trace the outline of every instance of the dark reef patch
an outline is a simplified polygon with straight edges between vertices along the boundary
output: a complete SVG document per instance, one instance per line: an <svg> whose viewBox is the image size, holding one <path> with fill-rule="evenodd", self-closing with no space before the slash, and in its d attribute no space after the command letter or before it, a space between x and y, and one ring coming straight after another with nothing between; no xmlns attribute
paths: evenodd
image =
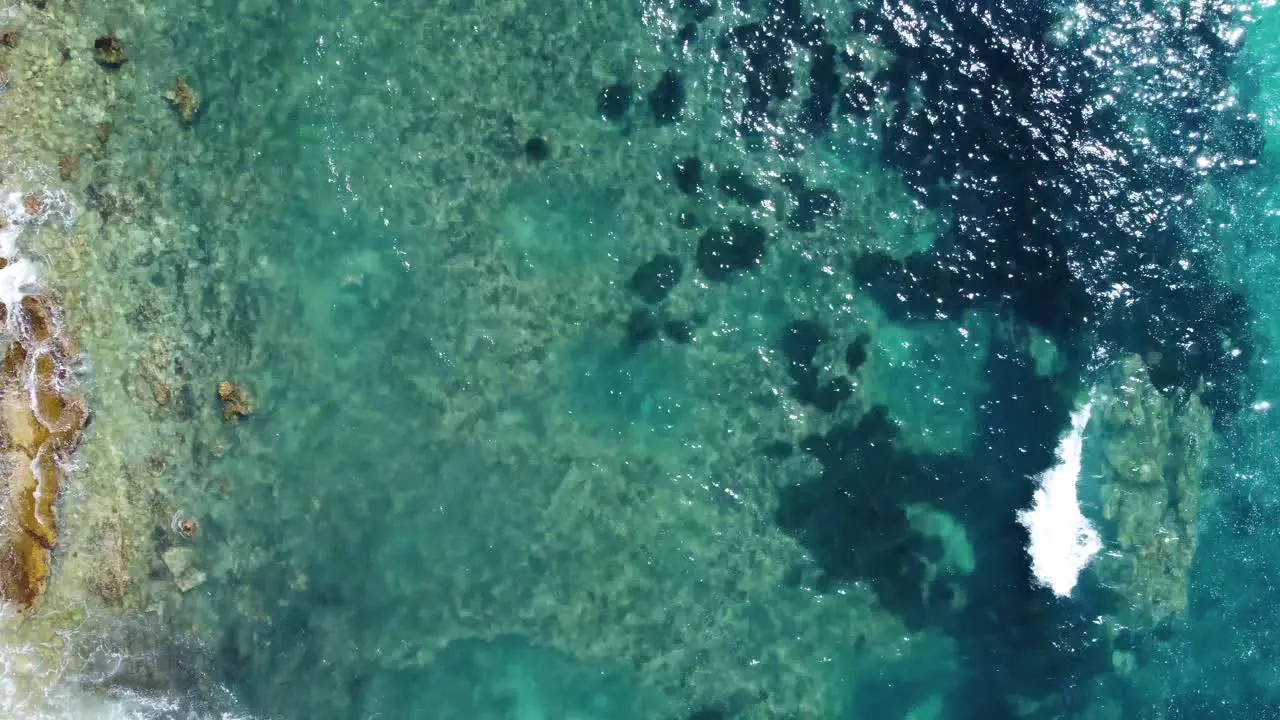
<svg viewBox="0 0 1280 720"><path fill-rule="evenodd" d="M718 180L718 187L727 196L739 204L750 207L760 205L768 199L768 195L766 191L753 183L740 168L732 167L724 169L720 174Z"/></svg>
<svg viewBox="0 0 1280 720"><path fill-rule="evenodd" d="M820 378L822 369L814 364L821 346L831 341L830 333L824 326L812 320L802 319L790 323L783 331L779 348L787 361L787 374L794 383L792 393L798 401L826 413L833 413L846 401L852 398L854 387L852 381L844 376L837 376L825 382Z"/></svg>
<svg viewBox="0 0 1280 720"><path fill-rule="evenodd" d="M725 227L709 230L700 238L697 251L697 264L703 275L714 281L727 281L738 273L752 270L760 266L765 260L768 236L760 226L735 220Z"/></svg>
<svg viewBox="0 0 1280 720"><path fill-rule="evenodd" d="M857 336L847 347L845 357L849 372L855 372L864 364L868 357L868 347L872 338L867 334L864 333Z"/></svg>
<svg viewBox="0 0 1280 720"><path fill-rule="evenodd" d="M524 152L527 159L535 163L540 163L550 158L551 154L551 147L548 141L544 138L540 136L535 136L526 141L524 148Z"/></svg>
<svg viewBox="0 0 1280 720"><path fill-rule="evenodd" d="M647 308L636 308L629 315L624 326L624 339L623 346L630 350L634 350L645 344L657 340L660 335L660 322L656 314Z"/></svg>
<svg viewBox="0 0 1280 720"><path fill-rule="evenodd" d="M794 379L799 375L808 374L814 370L813 365L820 347L831 340L830 332L818 322L807 318L791 322L784 330L780 344L780 348L788 363L788 374Z"/></svg>
<svg viewBox="0 0 1280 720"><path fill-rule="evenodd" d="M689 46L697 42L698 36L698 27L695 23L691 22L684 25L677 34L675 39L676 45L682 48L686 53L690 50Z"/></svg>
<svg viewBox="0 0 1280 720"><path fill-rule="evenodd" d="M685 194L695 196L701 193L703 189L702 179L703 165L702 161L697 157L689 156L676 161L674 165L674 174L677 187Z"/></svg>
<svg viewBox="0 0 1280 720"><path fill-rule="evenodd" d="M806 18L799 0L769 0L765 4L760 21L744 23L729 30L718 40L721 53L733 53L735 69L743 79L743 101L739 131L747 135L764 134L775 119L769 104L791 97L794 81L791 62L795 53L807 49L817 49L826 37L824 20L816 15ZM803 111L805 118L822 116L832 77L832 64L824 52L818 52L819 59L811 69L811 92Z"/></svg>
<svg viewBox="0 0 1280 720"><path fill-rule="evenodd" d="M682 274L682 265L675 256L663 253L642 264L633 274L628 285L629 289L642 300L651 304L657 304L664 300L680 281Z"/></svg>
<svg viewBox="0 0 1280 720"><path fill-rule="evenodd" d="M663 74L649 95L648 100L655 122L659 125L671 124L679 120L685 103L686 97L683 81L679 74L673 70L667 70Z"/></svg>
<svg viewBox="0 0 1280 720"><path fill-rule="evenodd" d="M801 232L814 232L820 222L830 221L838 217L842 207L839 197L834 191L825 189L801 189L796 194L796 201L787 218L787 225L790 229Z"/></svg>
<svg viewBox="0 0 1280 720"><path fill-rule="evenodd" d="M693 342L695 338L695 330L693 324L688 321L682 320L667 320L663 325L663 334L670 340L678 344L687 344Z"/></svg>
<svg viewBox="0 0 1280 720"><path fill-rule="evenodd" d="M820 462L824 473L816 480L784 489L776 518L778 525L803 543L823 571L822 590L832 590L835 584L862 579L870 581L881 600L913 628L923 628L944 609L929 602L928 569L924 538L911 531L905 505L931 499L942 492L943 477L959 485L965 481L961 475L941 472L896 447L898 431L884 407L878 406L868 411L856 424L840 423L824 435L807 437L800 448Z"/></svg>
<svg viewBox="0 0 1280 720"><path fill-rule="evenodd" d="M701 22L711 18L715 13L717 8L714 0L680 0L680 8L695 22Z"/></svg>
<svg viewBox="0 0 1280 720"><path fill-rule="evenodd" d="M840 90L840 76L837 71L836 48L828 43L821 43L813 52L813 59L810 71L809 93L801 113L800 125L810 133L818 134L827 130L831 124L831 114Z"/></svg>
<svg viewBox="0 0 1280 720"><path fill-rule="evenodd" d="M607 120L614 121L620 120L625 117L631 107L633 94L631 86L625 83L619 82L606 87L600 91L597 100L597 110L601 117Z"/></svg>

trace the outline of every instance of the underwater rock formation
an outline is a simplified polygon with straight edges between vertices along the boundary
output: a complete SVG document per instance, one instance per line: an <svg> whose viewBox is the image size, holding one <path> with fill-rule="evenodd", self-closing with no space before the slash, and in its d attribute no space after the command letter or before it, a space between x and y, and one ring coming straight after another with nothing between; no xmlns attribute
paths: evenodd
<svg viewBox="0 0 1280 720"><path fill-rule="evenodd" d="M1097 559L1094 569L1103 584L1116 590L1131 603L1131 608L1143 619L1157 624L1186 610L1188 573L1196 550L1200 492L1200 475L1213 432L1210 414L1197 395L1181 405L1155 388L1141 359L1134 354L1113 369L1102 386L1092 433L1099 438L1101 461L1096 463L1101 479L1100 489L1106 545L1113 550Z"/></svg>
<svg viewBox="0 0 1280 720"><path fill-rule="evenodd" d="M184 124L191 124L200 105L200 94L186 82L184 78L178 77L174 86L165 93L165 97L179 114Z"/></svg>
<svg viewBox="0 0 1280 720"><path fill-rule="evenodd" d="M94 55L97 62L104 67L110 69L118 69L127 61L127 57L119 40L114 34L109 34L96 39L94 45Z"/></svg>
<svg viewBox="0 0 1280 720"><path fill-rule="evenodd" d="M703 191L702 178L703 162L697 157L690 156L678 160L674 165L674 174L677 187L685 194L695 196Z"/></svg>
<svg viewBox="0 0 1280 720"><path fill-rule="evenodd" d="M524 146L524 153L526 158L533 163L540 163L548 160L551 156L551 147L549 142L542 136L534 136L527 140Z"/></svg>
<svg viewBox="0 0 1280 720"><path fill-rule="evenodd" d="M649 104L656 124L661 125L672 124L680 119L685 102L686 94L682 80L679 74L672 70L667 70L663 74L654 88L649 95Z"/></svg>
<svg viewBox="0 0 1280 720"><path fill-rule="evenodd" d="M611 121L621 120L628 112L632 103L632 89L627 83L617 82L601 90L597 99L597 111L602 118Z"/></svg>
<svg viewBox="0 0 1280 720"><path fill-rule="evenodd" d="M665 300L679 282L683 273L679 259L667 253L661 253L637 268L630 281L628 287L638 297L648 304L656 304Z"/></svg>
<svg viewBox="0 0 1280 720"><path fill-rule="evenodd" d="M52 549L58 544L59 536L55 505L65 477L67 457L78 444L88 416L87 407L70 374L79 360L76 347L62 334L55 305L47 295L30 295L19 299L6 296L3 308L3 333L7 343L0 379L0 460L3 464L5 492L0 497L0 600L28 609L38 602L47 584ZM10 261L0 260L0 272L10 266Z"/></svg>
<svg viewBox="0 0 1280 720"><path fill-rule="evenodd" d="M232 422L240 418L252 415L254 409L238 384L226 381L218 384L217 394L222 406L224 421Z"/></svg>
<svg viewBox="0 0 1280 720"><path fill-rule="evenodd" d="M764 229L754 224L733 220L726 227L709 230L700 238L697 250L697 264L703 275L716 282L728 281L737 274L758 268L765 259L768 236Z"/></svg>

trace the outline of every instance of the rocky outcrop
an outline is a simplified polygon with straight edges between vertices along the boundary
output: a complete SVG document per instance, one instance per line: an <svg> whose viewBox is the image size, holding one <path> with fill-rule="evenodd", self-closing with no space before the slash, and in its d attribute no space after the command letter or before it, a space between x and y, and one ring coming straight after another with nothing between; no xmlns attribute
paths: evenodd
<svg viewBox="0 0 1280 720"><path fill-rule="evenodd" d="M79 361L79 352L60 329L56 308L47 295L31 295L3 305L5 351L0 379L0 483L5 490L0 496L0 599L24 607L31 607L40 599L48 580L51 552L60 540L55 505L65 478L68 455L77 447L88 415L84 398L75 387L72 371ZM9 263L0 259L0 272Z"/></svg>
<svg viewBox="0 0 1280 720"><path fill-rule="evenodd" d="M1100 500L1104 523L1102 529L1108 552L1101 554L1094 567L1101 582L1123 595L1138 618L1155 624L1184 611L1187 603L1187 575L1196 549L1201 473L1212 435L1210 414L1196 395L1182 403L1156 390L1141 359L1134 355L1116 366L1098 389L1094 422L1090 430L1099 457L1093 464L1101 475Z"/></svg>

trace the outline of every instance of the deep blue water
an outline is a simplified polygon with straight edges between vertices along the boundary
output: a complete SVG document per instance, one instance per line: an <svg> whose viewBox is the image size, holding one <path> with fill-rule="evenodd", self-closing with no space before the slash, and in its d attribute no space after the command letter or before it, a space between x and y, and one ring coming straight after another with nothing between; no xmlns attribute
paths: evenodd
<svg viewBox="0 0 1280 720"><path fill-rule="evenodd" d="M1267 9L1207 3L904 2L875 4L750 0L621 5L325 2L162 4L165 43L203 92L201 115L188 131L192 163L167 175L167 191L193 232L184 257L182 317L207 331L193 377L241 382L256 404L255 416L194 443L193 466L176 493L203 522L198 554L211 579L181 600L180 626L198 625L212 673L256 716L286 718L1280 717L1280 680L1270 671L1278 618L1270 606L1278 473L1270 450L1274 290L1274 118ZM1033 478L1051 467L1071 410L1134 354L1173 422L1207 408L1217 442L1205 431L1195 563L1161 567L1190 606L1174 614L1143 614L1144 590L1087 570L1071 599L1035 584L1017 511L1032 504ZM943 532L921 530L921 507L950 519ZM973 554L971 569L947 564L955 547ZM1109 539L1114 554L1147 552Z"/></svg>

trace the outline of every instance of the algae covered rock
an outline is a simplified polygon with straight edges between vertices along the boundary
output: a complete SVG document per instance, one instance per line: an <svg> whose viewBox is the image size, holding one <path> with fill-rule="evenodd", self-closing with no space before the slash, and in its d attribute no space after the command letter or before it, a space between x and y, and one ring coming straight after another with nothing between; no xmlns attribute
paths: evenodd
<svg viewBox="0 0 1280 720"><path fill-rule="evenodd" d="M1159 392L1151 382L1146 368L1136 355L1117 365L1099 386L1092 432L1098 450L1097 467L1104 536L1108 549L1093 566L1101 581L1128 599L1134 612L1155 624L1184 611L1187 603L1187 574L1197 546L1196 527L1200 502L1200 478L1212 434L1211 416L1197 396L1181 403Z"/></svg>
<svg viewBox="0 0 1280 720"><path fill-rule="evenodd" d="M199 108L200 96L198 92L188 84L184 78L178 77L174 87L165 92L165 98L171 103L185 124L191 124Z"/></svg>
<svg viewBox="0 0 1280 720"><path fill-rule="evenodd" d="M239 385L228 381L219 382L217 393L223 409L224 421L231 422L243 417L251 416L253 411L252 406Z"/></svg>
<svg viewBox="0 0 1280 720"><path fill-rule="evenodd" d="M0 599L26 608L37 603L48 581L51 553L60 540L55 505L64 482L68 456L77 446L88 415L83 397L74 390L69 370L78 360L78 354L59 332L56 309L48 296L33 295L5 307L6 334L8 342L0 372L0 485L4 486L0 498Z"/></svg>
<svg viewBox="0 0 1280 720"><path fill-rule="evenodd" d="M109 69L118 69L127 61L127 57L119 40L113 33L96 38L94 45L94 52L95 60L101 65Z"/></svg>

